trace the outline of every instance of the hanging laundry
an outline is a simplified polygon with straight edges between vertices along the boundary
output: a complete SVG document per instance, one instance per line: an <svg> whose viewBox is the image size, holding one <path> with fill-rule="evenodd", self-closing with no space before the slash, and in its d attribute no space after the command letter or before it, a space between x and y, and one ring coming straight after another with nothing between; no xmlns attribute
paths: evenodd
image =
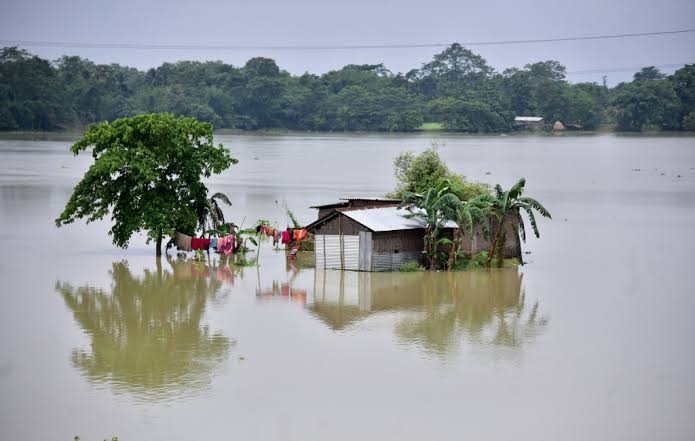
<svg viewBox="0 0 695 441"><path fill-rule="evenodd" d="M294 241L298 242L304 240L308 237L308 233L307 230L303 229L295 229L293 233L293 237Z"/></svg>
<svg viewBox="0 0 695 441"><path fill-rule="evenodd" d="M189 252L192 251L191 245L192 237L176 231L174 239L174 243L179 250L185 251Z"/></svg>
<svg viewBox="0 0 695 441"><path fill-rule="evenodd" d="M236 239L234 235L229 235L222 237L218 238L217 243L217 252L221 254L228 255L234 252Z"/></svg>
<svg viewBox="0 0 695 441"><path fill-rule="evenodd" d="M218 238L211 238L210 249L211 247L214 251L217 248L217 244Z"/></svg>
<svg viewBox="0 0 695 441"><path fill-rule="evenodd" d="M191 241L191 249L194 250L208 250L210 246L211 241L210 239L198 238L192 238Z"/></svg>
<svg viewBox="0 0 695 441"><path fill-rule="evenodd" d="M284 244L289 244L291 241L291 233L289 229L288 229L284 231L283 230L281 237L281 243Z"/></svg>

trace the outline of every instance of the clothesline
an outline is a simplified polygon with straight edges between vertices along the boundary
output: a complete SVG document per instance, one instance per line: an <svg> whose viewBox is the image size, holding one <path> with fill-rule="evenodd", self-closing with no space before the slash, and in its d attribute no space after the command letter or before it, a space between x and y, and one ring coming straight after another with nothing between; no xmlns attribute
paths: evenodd
<svg viewBox="0 0 695 441"><path fill-rule="evenodd" d="M236 235L232 234L224 236L208 238L197 238L176 231L174 239L174 245L180 250L188 252L192 251L201 250L207 251L211 248L220 254L228 255L237 251L240 244L237 239ZM276 228L263 225L258 225L256 228L256 234L264 234L273 239L273 245L276 246L280 242L286 245L303 241L308 239L309 235L307 229L290 229L289 227L281 233Z"/></svg>

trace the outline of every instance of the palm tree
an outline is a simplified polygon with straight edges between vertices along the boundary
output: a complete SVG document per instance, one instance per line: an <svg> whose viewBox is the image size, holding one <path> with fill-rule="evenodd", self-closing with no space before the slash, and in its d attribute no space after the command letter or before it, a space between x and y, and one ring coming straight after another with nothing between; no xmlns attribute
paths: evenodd
<svg viewBox="0 0 695 441"><path fill-rule="evenodd" d="M534 233L536 237L540 237L534 213L535 210L544 217L551 219L551 216L547 209L539 202L531 197L522 197L526 181L522 178L506 192L502 188L499 184L495 186L495 194L491 202L492 211L497 221L497 229L488 254L487 266L489 267L494 256L497 255L499 267L502 263L504 245L506 238L506 230L512 220L516 220L518 224L518 231L522 240L525 242L526 238L526 234L524 222L520 211L525 211L530 221Z"/></svg>
<svg viewBox="0 0 695 441"><path fill-rule="evenodd" d="M452 219L457 208L461 205L461 201L454 194L447 191L440 186L439 188L430 188L426 192L422 193L405 192L400 207L418 208L405 216L411 218L415 217L421 219L425 222L424 249L424 253L428 268L432 270L437 268L437 246L441 241L440 237L441 231L448 220Z"/></svg>
<svg viewBox="0 0 695 441"><path fill-rule="evenodd" d="M225 223L224 215L220 203L223 203L231 207L232 204L228 197L223 193L217 192L209 198L205 200L205 204L201 208L198 213L199 223L204 235L204 233L209 230L208 226L216 230Z"/></svg>

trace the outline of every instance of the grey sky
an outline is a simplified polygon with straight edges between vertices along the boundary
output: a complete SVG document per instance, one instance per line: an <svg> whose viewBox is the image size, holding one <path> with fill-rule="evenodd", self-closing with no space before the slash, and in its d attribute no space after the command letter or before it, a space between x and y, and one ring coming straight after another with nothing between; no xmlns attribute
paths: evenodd
<svg viewBox="0 0 695 441"><path fill-rule="evenodd" d="M644 32L695 28L695 0L584 0L580 2L562 2L547 0L504 1L406 0L367 1L292 0L225 1L135 0L0 0L0 40L18 40L105 43L244 45L322 45L405 43L432 43L541 38ZM393 72L404 72L429 60L438 49L342 50L324 51L216 51L115 49L29 47L31 52L53 59L64 54L78 54L99 63L115 62L143 69L178 60L220 60L240 66L250 57L260 55L274 58L281 67L293 73L320 73L352 63L383 63ZM679 35L622 39L501 46L470 47L498 69L549 59L559 60L570 71L695 62L695 33ZM602 74L576 75L568 77L573 81L600 81ZM631 78L629 73L607 73L610 84Z"/></svg>

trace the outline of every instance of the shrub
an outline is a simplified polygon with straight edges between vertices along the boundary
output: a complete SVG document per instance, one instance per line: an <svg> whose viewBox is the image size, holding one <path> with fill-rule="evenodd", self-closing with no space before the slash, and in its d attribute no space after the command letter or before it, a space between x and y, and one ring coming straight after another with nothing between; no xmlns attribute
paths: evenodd
<svg viewBox="0 0 695 441"><path fill-rule="evenodd" d="M403 263L400 267L400 271L403 272L417 272L424 271L424 267L423 267L416 261L410 261Z"/></svg>
<svg viewBox="0 0 695 441"><path fill-rule="evenodd" d="M695 131L695 111L691 111L690 113L683 118L682 126L684 130L691 131Z"/></svg>

